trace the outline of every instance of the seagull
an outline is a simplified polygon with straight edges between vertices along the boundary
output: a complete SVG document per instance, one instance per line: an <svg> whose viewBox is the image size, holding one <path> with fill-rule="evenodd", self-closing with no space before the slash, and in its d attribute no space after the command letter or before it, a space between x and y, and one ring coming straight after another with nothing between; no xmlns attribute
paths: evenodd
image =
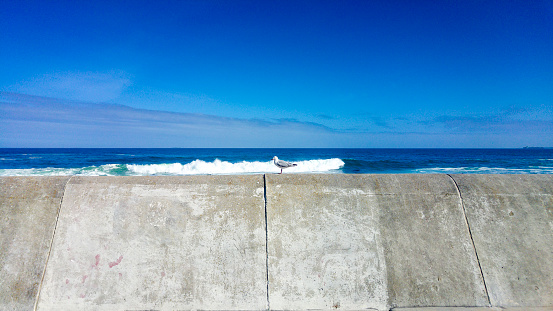
<svg viewBox="0 0 553 311"><path fill-rule="evenodd" d="M277 156L274 156L272 160L277 167L281 169L281 173L278 174L282 174L282 170L285 168L287 168L297 166L297 164L281 160L279 160Z"/></svg>

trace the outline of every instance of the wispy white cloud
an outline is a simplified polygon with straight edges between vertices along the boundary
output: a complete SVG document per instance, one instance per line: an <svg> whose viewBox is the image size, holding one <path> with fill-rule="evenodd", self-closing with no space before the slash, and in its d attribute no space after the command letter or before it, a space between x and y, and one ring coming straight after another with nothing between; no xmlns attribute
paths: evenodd
<svg viewBox="0 0 553 311"><path fill-rule="evenodd" d="M130 76L124 72L120 71L111 71L107 72L59 72L41 75L5 88L3 91L66 99L91 102L108 102L119 98L126 88L132 84Z"/></svg>
<svg viewBox="0 0 553 311"><path fill-rule="evenodd" d="M489 133L519 134L523 133L528 134L534 134L547 133L553 136L553 109L544 106L540 107L516 107L515 106L502 109L494 113L490 113L481 115L466 114L456 115L445 115L437 116L428 120L419 122L426 127L432 129L440 127L446 132L467 133Z"/></svg>
<svg viewBox="0 0 553 311"><path fill-rule="evenodd" d="M553 115L550 110L525 108L507 110L485 116L458 115L424 116L396 116L386 119L367 119L373 129L337 129L324 124L288 118L265 119L253 118L237 118L208 114L173 112L154 110L138 109L123 105L65 100L0 91L0 147L307 147L494 147L553 146Z"/></svg>
<svg viewBox="0 0 553 311"><path fill-rule="evenodd" d="M69 146L114 147L230 147L250 147L293 146L299 144L315 147L321 140L316 137L332 134L335 130L316 123L287 119L264 120L258 119L243 119L195 113L182 113L137 109L122 105L63 100L12 93L0 93L0 119L5 134L0 140L0 146L18 146L21 141L29 142L34 141L34 146L44 146L44 142L48 142L51 147Z"/></svg>
<svg viewBox="0 0 553 311"><path fill-rule="evenodd" d="M417 133L427 135L432 135L441 133L478 135L482 134L525 135L532 135L542 133L553 133L553 106L545 106L511 106L479 114L468 112L456 112L437 114L431 112L414 114L387 116L360 115L352 124L356 127L348 128L348 132L363 133L379 133L402 134ZM360 118L364 122L359 122Z"/></svg>

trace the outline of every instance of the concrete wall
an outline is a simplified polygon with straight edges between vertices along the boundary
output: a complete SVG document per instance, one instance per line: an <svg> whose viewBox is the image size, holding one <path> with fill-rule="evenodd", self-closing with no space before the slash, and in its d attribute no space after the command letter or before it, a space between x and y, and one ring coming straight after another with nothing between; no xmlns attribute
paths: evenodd
<svg viewBox="0 0 553 311"><path fill-rule="evenodd" d="M1 177L0 182L0 310L32 310L35 304L48 256L64 189L69 177Z"/></svg>
<svg viewBox="0 0 553 311"><path fill-rule="evenodd" d="M553 310L553 175L323 175L270 174L242 176L126 177L0 177L1 236L0 241L0 310L291 310L326 309L485 310L507 307L538 310Z"/></svg>
<svg viewBox="0 0 553 311"><path fill-rule="evenodd" d="M454 177L460 189L473 237L492 305L501 306L553 306L553 179L551 175L531 176L527 175L507 176L503 175L493 176L478 175L468 176L460 175Z"/></svg>

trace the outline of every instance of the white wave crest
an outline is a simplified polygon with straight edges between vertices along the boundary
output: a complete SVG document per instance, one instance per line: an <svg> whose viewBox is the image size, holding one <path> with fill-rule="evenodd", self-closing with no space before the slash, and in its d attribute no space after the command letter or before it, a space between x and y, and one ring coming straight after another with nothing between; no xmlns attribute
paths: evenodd
<svg viewBox="0 0 553 311"><path fill-rule="evenodd" d="M75 175L84 176L116 176L124 174L124 165L112 164L108 164L100 166L94 166L78 168L55 168L51 167L43 168L17 169L0 169L0 176L71 176Z"/></svg>
<svg viewBox="0 0 553 311"><path fill-rule="evenodd" d="M93 166L78 168L53 168L7 169L0 169L0 176L71 176L75 175L84 176L126 176L130 175L134 176L155 175L213 175L236 174L276 173L281 171L271 161L265 162L249 162L245 161L237 163L233 163L216 159L214 162L207 162L200 160L196 160L186 164L177 163L169 164L149 164L145 165L123 164L109 164L98 166ZM313 160L296 162L299 166L286 169L286 173L329 172L339 169L344 166L344 162L339 159L326 159L324 160Z"/></svg>
<svg viewBox="0 0 553 311"><path fill-rule="evenodd" d="M0 176L68 176L76 174L77 169L52 168L32 168L30 169L0 169Z"/></svg>
<svg viewBox="0 0 553 311"><path fill-rule="evenodd" d="M280 172L280 170L274 165L272 161L264 162L257 161L253 162L241 161L243 162L233 163L217 159L212 162L207 162L200 160L196 160L186 164L177 163L167 164L131 165L126 165L130 174L143 175L193 175L226 174L250 174L257 173ZM339 169L344 166L344 162L340 159L334 158L335 159L316 160L312 160L296 162L298 166L286 169L286 172L294 173L311 172L328 172Z"/></svg>
<svg viewBox="0 0 553 311"><path fill-rule="evenodd" d="M553 174L553 167L543 166L538 167L522 168L509 168L487 167L469 167L447 168L442 168L438 167L432 168L416 169L414 173L435 173L458 174Z"/></svg>

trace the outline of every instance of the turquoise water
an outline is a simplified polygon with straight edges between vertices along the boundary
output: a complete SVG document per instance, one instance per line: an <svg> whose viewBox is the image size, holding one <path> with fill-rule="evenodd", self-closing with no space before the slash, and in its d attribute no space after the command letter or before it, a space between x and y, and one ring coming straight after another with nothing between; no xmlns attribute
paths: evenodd
<svg viewBox="0 0 553 311"><path fill-rule="evenodd" d="M281 159L298 163L297 167L286 169L284 173L341 173L356 174L379 173L454 173L515 174L553 174L553 149L543 148L500 149L179 149L0 149L0 176L67 175L102 175L125 176L169 175L247 174L276 173L281 171L271 163L274 155Z"/></svg>

